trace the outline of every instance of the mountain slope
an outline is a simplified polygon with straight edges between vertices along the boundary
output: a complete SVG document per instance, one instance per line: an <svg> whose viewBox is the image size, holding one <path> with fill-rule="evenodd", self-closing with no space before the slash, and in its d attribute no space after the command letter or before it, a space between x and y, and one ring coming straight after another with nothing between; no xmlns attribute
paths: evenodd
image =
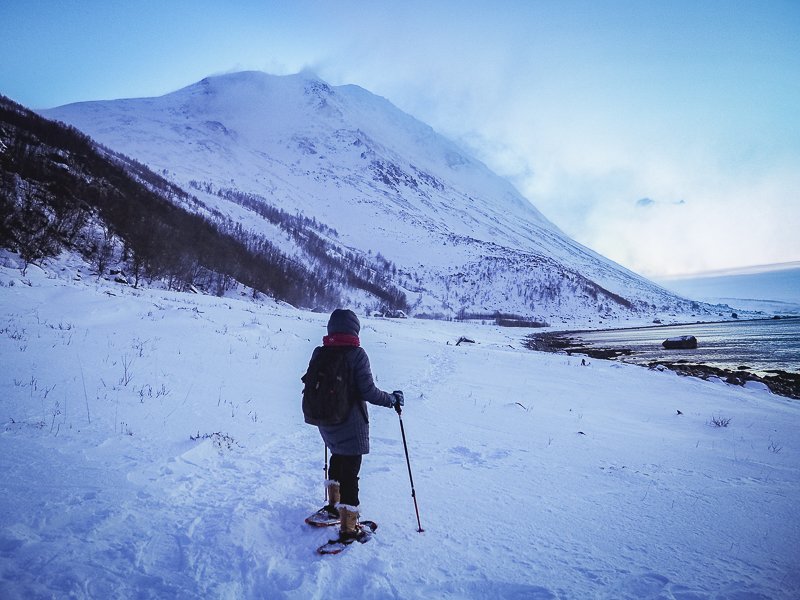
<svg viewBox="0 0 800 600"><path fill-rule="evenodd" d="M183 187L192 187L200 199L256 231L266 231L264 220L230 199L243 194L265 206L314 218L338 233L329 238L341 252L379 253L396 265L395 283L404 289L414 311L440 314L509 312L547 319L617 318L703 310L697 305L683 300L571 240L545 218L505 180L428 127L358 86L332 87L309 73L280 78L253 71L209 78L163 97L80 103L44 111L47 116L70 123L106 145L141 161Z"/></svg>
<svg viewBox="0 0 800 600"><path fill-rule="evenodd" d="M369 261L351 254L328 254L329 247L316 231L329 231L315 222L274 210L265 214L273 228L269 236L251 232L129 158L100 147L83 133L46 119L0 96L0 248L7 248L19 255L23 275L29 266L66 252L80 255L97 277L108 276L138 288L140 281L180 290L204 290L221 296L244 284L255 294L259 291L297 306L331 308L342 303L341 292L359 292L362 297L394 307L405 308L405 295L390 284L383 274L391 265L377 259ZM285 254L272 240L292 237L296 248L317 261L315 270Z"/></svg>

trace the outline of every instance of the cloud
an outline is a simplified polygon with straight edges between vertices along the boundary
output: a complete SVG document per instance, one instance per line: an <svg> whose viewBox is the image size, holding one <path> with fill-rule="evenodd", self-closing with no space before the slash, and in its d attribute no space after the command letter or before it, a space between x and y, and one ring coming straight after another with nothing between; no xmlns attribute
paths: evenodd
<svg viewBox="0 0 800 600"><path fill-rule="evenodd" d="M652 207L657 205L664 206L664 205L681 206L686 204L686 201L682 199L681 200L665 202L655 200L649 197L644 197L636 201L635 205L639 208L647 208Z"/></svg>
<svg viewBox="0 0 800 600"><path fill-rule="evenodd" d="M687 188L689 199L670 202L655 201L643 210L631 211L629 204L601 198L590 205L577 230L572 233L576 239L629 268L649 276L688 273L758 264L769 264L800 259L800 239L795 233L800 220L800 205L793 191L800 186L800 175L788 167L771 169L758 177L737 177L724 168L714 172L703 168L703 179L694 175L668 182L669 188L677 185ZM603 189L604 181L594 182L598 189Z"/></svg>
<svg viewBox="0 0 800 600"><path fill-rule="evenodd" d="M661 274L800 260L800 168L800 122L794 101L800 91L795 75L800 65L796 7L791 2L766 12L757 3L724 13L704 3L610 11L594 2L575 10L548 3L514 2L501 12L492 3L392 1L372 7L350 0L329 4L300 0L278 10L272 3L244 2L193 12L168 2L156 21L138 9L108 12L125 16L114 29L103 29L94 12L60 8L44 17L31 3L24 3L27 27L19 27L19 18L9 20L0 42L11 58L1 65L0 79L11 80L10 68L36 81L32 88L60 94L61 101L161 94L233 66L286 74L308 67L333 84L355 83L381 96L464 145L499 174L512 180L542 213L578 241L641 273ZM103 38L73 38L75 31L107 30ZM30 36L46 23L48 35ZM52 52L54 42L71 52Z"/></svg>

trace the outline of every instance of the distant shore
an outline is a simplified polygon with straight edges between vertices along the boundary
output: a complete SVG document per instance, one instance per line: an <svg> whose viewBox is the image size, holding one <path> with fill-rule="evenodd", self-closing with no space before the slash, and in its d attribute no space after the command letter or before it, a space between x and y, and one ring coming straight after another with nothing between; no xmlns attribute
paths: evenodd
<svg viewBox="0 0 800 600"><path fill-rule="evenodd" d="M707 325L723 323L742 323L768 321L783 320L800 320L800 316L796 315L790 315L780 316L770 316L746 318L729 318L714 320L693 321L681 322L657 323L627 326L600 327L589 329L588 328L552 331L542 334L531 334L534 335L546 335L567 336L585 333L612 332L623 331L633 331L699 325Z"/></svg>
<svg viewBox="0 0 800 600"><path fill-rule="evenodd" d="M585 344L580 338L580 333L595 333L600 330L583 330L537 333L526 336L524 343L528 349L546 352L584 355L589 358L608 360L620 360L652 369L669 369L681 375L696 377L703 379L717 378L729 384L743 386L750 381L759 382L767 386L772 393L794 399L800 399L800 374L778 369L766 370L767 375L760 375L744 368L734 369L721 368L698 362L691 362L683 359L669 360L655 360L644 363L624 360L635 353L632 349L619 346L614 347ZM651 327L615 328L602 331L619 331L648 329L675 325L655 325Z"/></svg>

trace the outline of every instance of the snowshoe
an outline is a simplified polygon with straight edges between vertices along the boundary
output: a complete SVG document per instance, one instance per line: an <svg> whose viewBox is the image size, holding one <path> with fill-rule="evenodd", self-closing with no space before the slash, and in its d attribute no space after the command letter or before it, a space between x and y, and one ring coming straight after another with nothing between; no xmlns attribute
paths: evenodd
<svg viewBox="0 0 800 600"><path fill-rule="evenodd" d="M340 516L338 511L334 506L326 505L305 519L305 523L317 527L326 527L340 524Z"/></svg>
<svg viewBox="0 0 800 600"><path fill-rule="evenodd" d="M341 553L343 551L354 542L365 543L371 539L373 534L377 528L377 522L366 520L360 522L357 530L355 534L341 534L335 539L329 541L318 548L317 552L324 555Z"/></svg>

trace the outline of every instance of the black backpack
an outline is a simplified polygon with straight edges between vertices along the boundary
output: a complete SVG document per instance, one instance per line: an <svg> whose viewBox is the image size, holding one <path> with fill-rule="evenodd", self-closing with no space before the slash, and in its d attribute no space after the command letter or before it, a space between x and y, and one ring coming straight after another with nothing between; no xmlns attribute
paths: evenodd
<svg viewBox="0 0 800 600"><path fill-rule="evenodd" d="M302 406L305 422L314 425L337 425L343 423L349 415L352 406L350 376L346 358L348 351L352 348L330 347L321 347L315 354L306 373L301 379L304 385L302 396Z"/></svg>

